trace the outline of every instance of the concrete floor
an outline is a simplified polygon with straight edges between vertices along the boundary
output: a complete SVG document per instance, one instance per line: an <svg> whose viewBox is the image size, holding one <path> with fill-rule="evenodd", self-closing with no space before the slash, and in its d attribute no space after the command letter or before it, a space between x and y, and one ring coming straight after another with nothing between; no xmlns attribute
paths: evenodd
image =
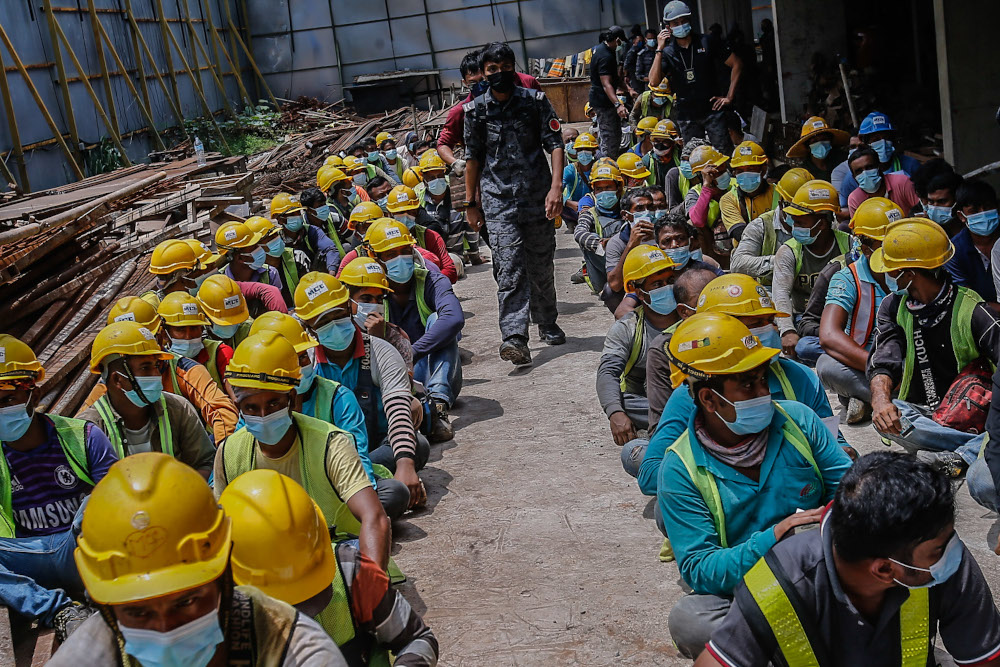
<svg viewBox="0 0 1000 667"><path fill-rule="evenodd" d="M613 317L584 285L572 285L568 277L580 267L580 253L570 234L558 230L555 268L561 326L569 338L564 346L550 347L531 342L534 366L520 371L499 359L496 290L489 264L472 268L456 288L467 317L462 344L465 386L453 414L455 441L434 446L430 463L422 474L428 490L428 508L396 524L394 557L410 578L403 591L432 627L441 644L441 665L688 665L674 650L667 629L668 612L681 595L676 564L657 561L661 538L652 519L652 499L642 495L620 466L619 455L595 393L595 375L603 340ZM963 484L958 491L958 529L996 591L1000 585L998 558L988 546L986 536L997 516L974 504ZM863 453L882 448L870 426L845 427L846 438Z"/></svg>

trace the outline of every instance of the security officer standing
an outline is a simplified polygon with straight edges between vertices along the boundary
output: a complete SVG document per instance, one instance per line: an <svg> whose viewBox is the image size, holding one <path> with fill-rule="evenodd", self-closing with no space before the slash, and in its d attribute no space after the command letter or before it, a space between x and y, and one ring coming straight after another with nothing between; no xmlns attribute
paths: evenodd
<svg viewBox="0 0 1000 667"><path fill-rule="evenodd" d="M619 77L621 56L627 42L624 30L619 26L613 26L600 34L600 43L594 47L590 68L591 86L589 96L589 104L596 113L598 121L601 155L615 160L621 151L622 135L622 120L628 117L628 110L618 97L618 91L623 90L624 84Z"/></svg>
<svg viewBox="0 0 1000 667"><path fill-rule="evenodd" d="M467 219L472 230L478 231L486 216L493 253L493 272L498 285L499 321L503 342L500 348L500 357L519 365L531 363L531 355L527 344L529 318L538 324L540 339L551 345L563 344L566 336L556 323L557 318L553 260L555 248L555 230L551 221L561 212L564 153L560 123L544 93L514 86L514 53L506 43L491 43L482 51L480 64L491 88L464 106L465 120ZM544 151L551 153L551 172L545 156Z"/></svg>

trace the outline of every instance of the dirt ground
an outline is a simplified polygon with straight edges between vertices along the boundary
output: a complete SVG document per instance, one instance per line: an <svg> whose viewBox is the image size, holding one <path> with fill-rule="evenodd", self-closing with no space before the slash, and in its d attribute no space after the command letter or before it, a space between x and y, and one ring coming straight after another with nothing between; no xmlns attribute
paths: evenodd
<svg viewBox="0 0 1000 667"><path fill-rule="evenodd" d="M475 268L456 287L467 318L461 344L465 384L454 413L455 441L434 445L430 462L422 474L428 489L428 508L396 524L394 558L410 578L403 591L430 624L441 643L441 665L688 665L672 646L667 627L668 612L681 595L676 564L657 561L661 538L652 519L653 500L641 494L634 481L623 470L595 389L595 375L605 333L612 322L612 316L584 285L572 285L568 277L580 267L580 253L570 234L558 231L555 269L561 325L568 335L566 345L551 347L531 341L534 366L520 371L498 358L497 295L489 264ZM958 529L996 591L1000 582L997 557L987 546L987 536L997 517L972 502L963 484L958 491ZM846 438L863 453L882 448L869 425L845 428Z"/></svg>

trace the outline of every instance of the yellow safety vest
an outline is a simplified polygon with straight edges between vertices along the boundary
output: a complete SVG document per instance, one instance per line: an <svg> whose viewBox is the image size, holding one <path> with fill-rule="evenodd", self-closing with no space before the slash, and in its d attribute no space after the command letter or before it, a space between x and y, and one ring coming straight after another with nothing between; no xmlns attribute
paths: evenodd
<svg viewBox="0 0 1000 667"><path fill-rule="evenodd" d="M105 430L120 459L127 457L122 434L118 427L118 422L112 409L108 395L104 394L95 402L94 406L105 426ZM165 399L161 395L159 402L161 413L158 419L158 429L161 452L173 457L175 456L172 440L172 431Z"/></svg>

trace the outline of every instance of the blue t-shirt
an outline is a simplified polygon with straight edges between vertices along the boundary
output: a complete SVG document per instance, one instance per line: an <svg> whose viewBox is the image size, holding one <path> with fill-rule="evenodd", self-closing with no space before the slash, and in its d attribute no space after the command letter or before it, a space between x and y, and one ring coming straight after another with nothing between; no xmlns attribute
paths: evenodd
<svg viewBox="0 0 1000 667"><path fill-rule="evenodd" d="M361 408L353 391L342 385L337 387L333 397L331 412L334 426L346 431L354 436L356 448L365 470L373 486L376 481L369 455L369 447L365 422ZM308 398L303 401L302 413L312 417L317 417L316 408L316 402L319 391L310 391ZM336 364L324 364L328 367Z"/></svg>
<svg viewBox="0 0 1000 667"><path fill-rule="evenodd" d="M581 197L589 193L590 189L586 174L581 174L575 165L567 165L564 169L562 178L563 188L563 201L580 201Z"/></svg>
<svg viewBox="0 0 1000 667"><path fill-rule="evenodd" d="M850 321L858 300L858 292L854 277L849 267L845 267L834 274L830 281L826 299L826 305L835 304L844 309L849 315L844 332L850 335ZM875 288L875 311L878 312L878 308L886 294L882 287L875 279L871 271L867 257L862 255L854 264L857 268L859 276L862 280L873 284ZM866 347L871 346L871 337Z"/></svg>

